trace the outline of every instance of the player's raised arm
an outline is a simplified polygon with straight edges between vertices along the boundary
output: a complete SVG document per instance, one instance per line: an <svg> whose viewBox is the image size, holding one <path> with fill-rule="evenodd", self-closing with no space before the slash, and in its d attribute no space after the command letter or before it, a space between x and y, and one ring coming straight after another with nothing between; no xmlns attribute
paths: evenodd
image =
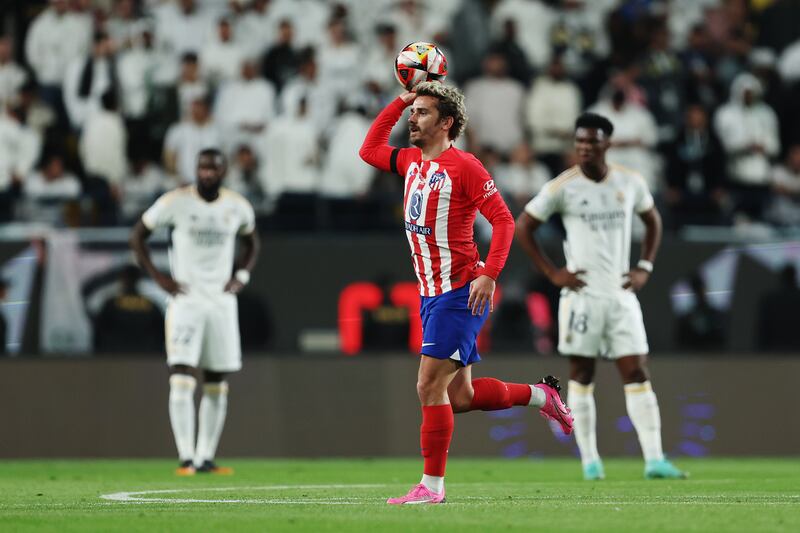
<svg viewBox="0 0 800 533"><path fill-rule="evenodd" d="M375 119L359 151L360 157L367 163L381 170L397 173L396 159L399 152L398 148L391 147L388 143L391 131L400 118L405 108L415 100L416 94L412 92L406 92L394 100L381 111Z"/></svg>
<svg viewBox="0 0 800 533"><path fill-rule="evenodd" d="M154 281L165 291L173 295L185 292L183 287L171 277L159 271L152 261L146 242L152 232L140 219L133 228L129 241L129 245L135 255L138 264L145 269Z"/></svg>

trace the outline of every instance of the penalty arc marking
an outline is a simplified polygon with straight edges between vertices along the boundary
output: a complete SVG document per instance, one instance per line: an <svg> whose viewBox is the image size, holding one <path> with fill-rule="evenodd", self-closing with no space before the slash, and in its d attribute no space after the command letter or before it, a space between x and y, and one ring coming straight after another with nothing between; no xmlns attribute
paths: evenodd
<svg viewBox="0 0 800 533"><path fill-rule="evenodd" d="M190 487L178 489L149 490L141 491L120 492L100 495L101 499L113 502L143 504L162 503L175 504L205 503L240 504L265 504L298 505L308 504L319 505L362 505L372 503L383 503L383 501L375 498L336 498L332 497L326 498L251 498L241 499L219 498L173 498L159 497L162 495L198 492L262 491L337 489L367 489L387 487L381 484L318 484L314 485L276 485L241 487Z"/></svg>

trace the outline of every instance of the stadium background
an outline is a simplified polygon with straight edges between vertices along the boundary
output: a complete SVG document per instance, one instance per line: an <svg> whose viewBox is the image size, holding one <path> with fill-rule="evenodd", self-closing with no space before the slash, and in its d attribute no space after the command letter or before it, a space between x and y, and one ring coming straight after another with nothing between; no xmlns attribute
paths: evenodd
<svg viewBox="0 0 800 533"><path fill-rule="evenodd" d="M581 109L596 108L611 114L622 142L609 157L645 172L668 226L653 278L641 296L653 353L654 383L662 400L665 448L673 456L797 454L800 428L775 409L766 414L740 394L769 382L770 404L792 405L800 339L794 326L800 306L796 269L800 260L800 129L800 3L793 1L537 1L533 0L343 1L87 1L4 2L0 51L0 267L4 357L0 361L0 400L4 429L0 457L171 456L160 324L165 295L132 267L126 241L131 223L159 192L191 180L182 167L202 143L217 143L231 155L230 184L256 204L264 244L259 264L240 302L246 355L244 372L231 378L232 401L220 455L278 456L411 455L417 454L414 374L416 345L413 276L402 236L399 183L392 177L375 173L357 159L357 149L375 112L400 91L390 70L395 53L408 41L427 39L440 43L450 62L450 81L466 90L472 126L462 145L480 155L515 212L548 179L569 164L568 142L561 135ZM488 373L537 376L547 368L565 376L567 367L554 353L556 294L515 249L500 282L497 313L482 339ZM464 455L547 457L574 454L574 446L514 409L505 418L483 413L459 420L458 441ZM611 365L603 365L598 387L601 446L610 455L639 455ZM546 227L545 241L558 258L558 223ZM166 268L165 235L156 237L157 263ZM337 406L364 400L370 406L356 415ZM746 91L763 95L752 105L742 104ZM476 231L485 249L487 229L479 224ZM741 421L758 419L758 432ZM393 142L404 143L400 126ZM240 81L239 61L248 66Z"/></svg>

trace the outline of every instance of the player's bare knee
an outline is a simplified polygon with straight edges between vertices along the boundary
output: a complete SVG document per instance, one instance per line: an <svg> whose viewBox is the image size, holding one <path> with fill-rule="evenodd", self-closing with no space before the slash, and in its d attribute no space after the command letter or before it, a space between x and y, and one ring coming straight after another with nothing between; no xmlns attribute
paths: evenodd
<svg viewBox="0 0 800 533"><path fill-rule="evenodd" d="M625 384L634 383L642 383L648 380L649 376L646 367L642 365L630 368L623 370L622 372L622 379Z"/></svg>
<svg viewBox="0 0 800 533"><path fill-rule="evenodd" d="M570 372L570 380L575 381L583 385L588 385L593 382L595 370L593 365L572 365Z"/></svg>
<svg viewBox="0 0 800 533"><path fill-rule="evenodd" d="M197 372L197 369L193 367L186 365L179 364L175 365L170 365L169 370L170 375L183 374L191 376L195 376Z"/></svg>
<svg viewBox="0 0 800 533"><path fill-rule="evenodd" d="M227 374L222 372L216 372L205 370L203 372L204 383L220 383L224 381Z"/></svg>

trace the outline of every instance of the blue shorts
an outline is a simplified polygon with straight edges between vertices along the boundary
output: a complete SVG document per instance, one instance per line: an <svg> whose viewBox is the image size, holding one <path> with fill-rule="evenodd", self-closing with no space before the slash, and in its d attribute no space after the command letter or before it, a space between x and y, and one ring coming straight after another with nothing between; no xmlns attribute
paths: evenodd
<svg viewBox="0 0 800 533"><path fill-rule="evenodd" d="M421 296L420 314L423 330L422 354L439 359L452 359L459 362L464 366L480 361L480 357L477 351L476 339L489 314L488 304L482 315L473 315L468 307L469 291L469 282L466 285L438 296L427 297Z"/></svg>

